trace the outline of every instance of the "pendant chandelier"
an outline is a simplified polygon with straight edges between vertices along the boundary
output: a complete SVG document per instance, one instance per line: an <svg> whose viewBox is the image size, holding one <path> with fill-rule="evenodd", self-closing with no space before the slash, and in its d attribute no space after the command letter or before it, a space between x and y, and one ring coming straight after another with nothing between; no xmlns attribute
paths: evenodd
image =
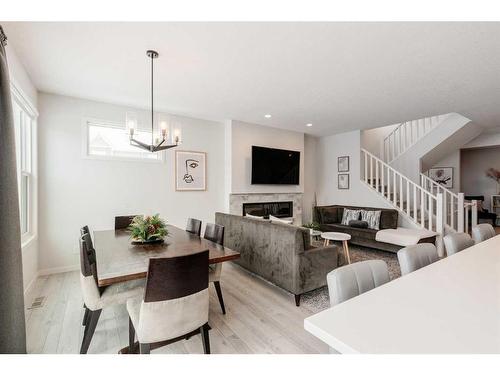
<svg viewBox="0 0 500 375"><path fill-rule="evenodd" d="M126 112L126 125L129 134L130 144L133 146L141 148L150 152L157 152L178 146L181 142L181 132L180 128L174 129L168 126L166 119L162 118L159 118L160 137L155 138L154 131L155 118L154 109L154 76L153 65L154 59L158 58L159 54L153 50L148 50L146 54L151 60L151 145L140 141L133 136L138 125L138 119L136 114L132 112Z"/></svg>

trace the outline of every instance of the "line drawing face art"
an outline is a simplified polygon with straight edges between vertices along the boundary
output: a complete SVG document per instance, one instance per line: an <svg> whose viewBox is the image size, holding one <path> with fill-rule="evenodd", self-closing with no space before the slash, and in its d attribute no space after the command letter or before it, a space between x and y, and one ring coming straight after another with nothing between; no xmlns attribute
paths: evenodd
<svg viewBox="0 0 500 375"><path fill-rule="evenodd" d="M199 161L194 159L186 159L185 164L185 173L183 177L184 182L189 183L195 182L194 181L194 179L191 173L191 171L198 167L199 165Z"/></svg>

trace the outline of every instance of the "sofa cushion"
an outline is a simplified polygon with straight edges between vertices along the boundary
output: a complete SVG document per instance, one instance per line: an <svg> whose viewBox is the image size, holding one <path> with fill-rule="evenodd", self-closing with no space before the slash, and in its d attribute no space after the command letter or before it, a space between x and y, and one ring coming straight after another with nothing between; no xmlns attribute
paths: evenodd
<svg viewBox="0 0 500 375"><path fill-rule="evenodd" d="M361 210L344 209L343 212L343 214L341 222L342 225L348 225L351 220L358 220L360 216Z"/></svg>
<svg viewBox="0 0 500 375"><path fill-rule="evenodd" d="M361 220L365 221L368 223L368 227L371 229L379 230L381 211L379 210L376 211L372 210L362 210L361 213Z"/></svg>
<svg viewBox="0 0 500 375"><path fill-rule="evenodd" d="M350 221L349 222L349 226L355 228L368 228L368 222L361 220L352 220Z"/></svg>
<svg viewBox="0 0 500 375"><path fill-rule="evenodd" d="M318 211L320 218L319 217L320 222L327 224L334 223L338 223L341 221L338 219L340 208L336 206L329 206L327 207L320 207L319 206Z"/></svg>
<svg viewBox="0 0 500 375"><path fill-rule="evenodd" d="M401 246L405 246L414 245L420 242L422 239L429 238L436 236L436 233L425 229L417 229L403 228L402 227L395 229L391 229L381 230L377 232L376 237L376 241L383 242Z"/></svg>
<svg viewBox="0 0 500 375"><path fill-rule="evenodd" d="M346 233L351 235L352 238L356 237L374 241L377 231L372 229L366 228L356 228L340 224L326 224L322 226L322 231L326 231Z"/></svg>

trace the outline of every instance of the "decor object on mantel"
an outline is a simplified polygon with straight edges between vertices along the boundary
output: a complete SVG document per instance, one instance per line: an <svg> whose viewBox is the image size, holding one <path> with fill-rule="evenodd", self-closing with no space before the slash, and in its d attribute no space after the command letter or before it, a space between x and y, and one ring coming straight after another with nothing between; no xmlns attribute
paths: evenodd
<svg viewBox="0 0 500 375"><path fill-rule="evenodd" d="M143 244L160 243L164 241L164 237L168 236L168 230L166 226L166 222L158 216L160 215L158 214L151 216L136 216L128 228L131 232L132 244Z"/></svg>
<svg viewBox="0 0 500 375"><path fill-rule="evenodd" d="M151 144L147 144L134 138L134 134L135 130L138 126L138 122L136 114L133 112L126 112L126 127L129 133L130 143L133 146L141 148L151 152L155 152L164 150L178 146L181 142L181 132L180 128L176 129L171 129L167 132L168 125L166 120L160 116L159 126L160 128L161 138L155 138L154 131L154 80L153 61L159 56L158 52L152 50L148 50L147 55L151 60Z"/></svg>
<svg viewBox="0 0 500 375"><path fill-rule="evenodd" d="M176 151L175 158L175 185L176 191L202 191L206 190L206 152L188 151Z"/></svg>
<svg viewBox="0 0 500 375"><path fill-rule="evenodd" d="M496 181L497 185L497 192L500 196L500 170L493 168L489 168L486 172L486 176Z"/></svg>

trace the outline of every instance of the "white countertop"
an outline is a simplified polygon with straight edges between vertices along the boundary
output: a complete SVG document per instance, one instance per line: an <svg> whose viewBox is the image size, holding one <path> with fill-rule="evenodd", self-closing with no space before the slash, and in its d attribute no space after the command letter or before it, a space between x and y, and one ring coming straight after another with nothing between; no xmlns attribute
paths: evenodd
<svg viewBox="0 0 500 375"><path fill-rule="evenodd" d="M304 324L305 329L341 353L500 353L500 235L386 284L373 290L305 319Z"/></svg>

